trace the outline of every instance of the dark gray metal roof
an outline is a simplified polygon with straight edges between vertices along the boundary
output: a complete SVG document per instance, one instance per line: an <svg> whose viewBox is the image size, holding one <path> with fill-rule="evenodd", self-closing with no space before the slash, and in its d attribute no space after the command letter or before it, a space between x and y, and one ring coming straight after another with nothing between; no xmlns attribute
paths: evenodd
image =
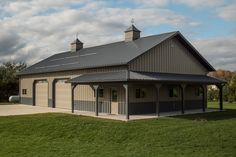
<svg viewBox="0 0 236 157"><path fill-rule="evenodd" d="M135 31L136 32L142 32L138 29L132 24L125 32Z"/></svg>
<svg viewBox="0 0 236 157"><path fill-rule="evenodd" d="M108 66L127 65L130 61L144 53L155 46L170 38L179 35L177 36L183 37L179 32L169 32L171 33L166 33L152 36L144 37L138 39L133 41L128 42L122 41L94 47L84 48L76 52L69 52L71 51L56 54L33 65L16 74L18 75L22 75L42 73L63 71L72 70L91 68L95 68ZM191 52L192 52L206 68L210 71L214 71L214 68L193 48Z"/></svg>
<svg viewBox="0 0 236 157"><path fill-rule="evenodd" d="M215 78L206 75L202 75L184 74L164 73L145 72L135 72L131 71L130 74L130 80L134 81L135 80L143 80L148 81L146 80L155 81L173 82L183 82L187 83L189 82L194 83L198 83L213 84L226 83L226 81Z"/></svg>
<svg viewBox="0 0 236 157"><path fill-rule="evenodd" d="M190 83L217 84L226 83L225 81L204 75L199 75L183 74L163 73L146 72L142 72L132 71L123 70L121 71L112 72L92 73L84 74L72 79L67 82L74 83L82 83L80 84L87 83L96 83L113 82L117 82L138 81L147 81L162 82L177 83L175 82Z"/></svg>
<svg viewBox="0 0 236 157"><path fill-rule="evenodd" d="M92 73L83 74L68 81L68 82L73 83L89 83L106 82L123 82L128 80L128 75L126 74L128 74L126 70L121 70L123 71L109 72Z"/></svg>

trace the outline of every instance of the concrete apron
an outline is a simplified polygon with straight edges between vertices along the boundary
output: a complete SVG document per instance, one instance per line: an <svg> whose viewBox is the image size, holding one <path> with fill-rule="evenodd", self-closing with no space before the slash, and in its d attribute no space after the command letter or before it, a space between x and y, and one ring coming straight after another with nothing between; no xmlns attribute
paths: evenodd
<svg viewBox="0 0 236 157"><path fill-rule="evenodd" d="M66 109L54 108L46 107L34 106L19 104L15 104L17 105L0 105L0 116L4 116L21 115L33 114L42 113L63 113L72 114L70 109ZM75 111L73 114L74 115L79 115L93 117L105 119L110 119L114 120L127 121L126 116L124 115L114 115L103 113L99 113L99 116L96 116L94 112L88 112L75 110ZM130 115L130 119L128 120L134 120L149 119L165 117L181 115L183 115L182 113L178 111L179 112L170 112L160 113L159 117L155 114L134 115ZM198 110L189 110L185 111L184 115L200 113L202 113L202 110L200 109L196 109ZM206 112L213 112L218 111L220 110L212 109L206 109L205 113Z"/></svg>
<svg viewBox="0 0 236 157"><path fill-rule="evenodd" d="M15 105L0 105L0 116L5 116L22 115L32 114L43 113L49 113L53 112L66 113L70 113L71 111L67 109L52 108L46 107L34 106L18 104L13 104Z"/></svg>

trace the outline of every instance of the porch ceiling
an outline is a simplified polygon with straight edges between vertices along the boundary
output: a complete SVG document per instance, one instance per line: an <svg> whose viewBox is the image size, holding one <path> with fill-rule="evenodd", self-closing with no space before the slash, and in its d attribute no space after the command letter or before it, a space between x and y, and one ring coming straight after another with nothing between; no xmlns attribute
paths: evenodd
<svg viewBox="0 0 236 157"><path fill-rule="evenodd" d="M213 84L218 84L227 83L223 80L218 79L204 75L200 75L182 74L166 73L146 72L130 71L126 70L122 70L122 71L111 72L107 72L93 73L83 74L68 81L69 83L84 84L96 83L123 82L133 82L140 81L145 82L143 81L154 82L163 82L174 83L178 82L189 83Z"/></svg>

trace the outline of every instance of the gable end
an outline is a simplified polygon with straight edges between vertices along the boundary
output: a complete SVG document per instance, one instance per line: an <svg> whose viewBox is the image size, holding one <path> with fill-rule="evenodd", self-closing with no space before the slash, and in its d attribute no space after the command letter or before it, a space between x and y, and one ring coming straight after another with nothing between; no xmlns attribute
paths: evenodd
<svg viewBox="0 0 236 157"><path fill-rule="evenodd" d="M190 74L197 74L204 75L208 73L208 71L210 71L214 70L204 58L190 45L185 40L180 34L166 40L165 41L149 50L130 62L129 65L130 70L140 71L155 72L171 73Z"/></svg>

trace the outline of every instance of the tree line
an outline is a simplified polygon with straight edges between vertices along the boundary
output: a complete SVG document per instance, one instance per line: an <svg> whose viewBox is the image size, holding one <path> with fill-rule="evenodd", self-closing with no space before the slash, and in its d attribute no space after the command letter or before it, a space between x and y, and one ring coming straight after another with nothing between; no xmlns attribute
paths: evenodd
<svg viewBox="0 0 236 157"><path fill-rule="evenodd" d="M236 101L236 72L233 72L220 69L214 72L210 72L208 75L212 77L213 77L227 81L227 83L223 88L223 100L231 103L235 101ZM217 87L213 86L209 86L208 89L208 100L211 101L217 101L219 98L219 91Z"/></svg>
<svg viewBox="0 0 236 157"><path fill-rule="evenodd" d="M18 63L12 62L7 62L0 65L0 102L4 102L8 101L8 98L12 95L18 95L19 93L19 80L16 75L16 73L22 70L28 66L26 64L22 62Z"/></svg>

